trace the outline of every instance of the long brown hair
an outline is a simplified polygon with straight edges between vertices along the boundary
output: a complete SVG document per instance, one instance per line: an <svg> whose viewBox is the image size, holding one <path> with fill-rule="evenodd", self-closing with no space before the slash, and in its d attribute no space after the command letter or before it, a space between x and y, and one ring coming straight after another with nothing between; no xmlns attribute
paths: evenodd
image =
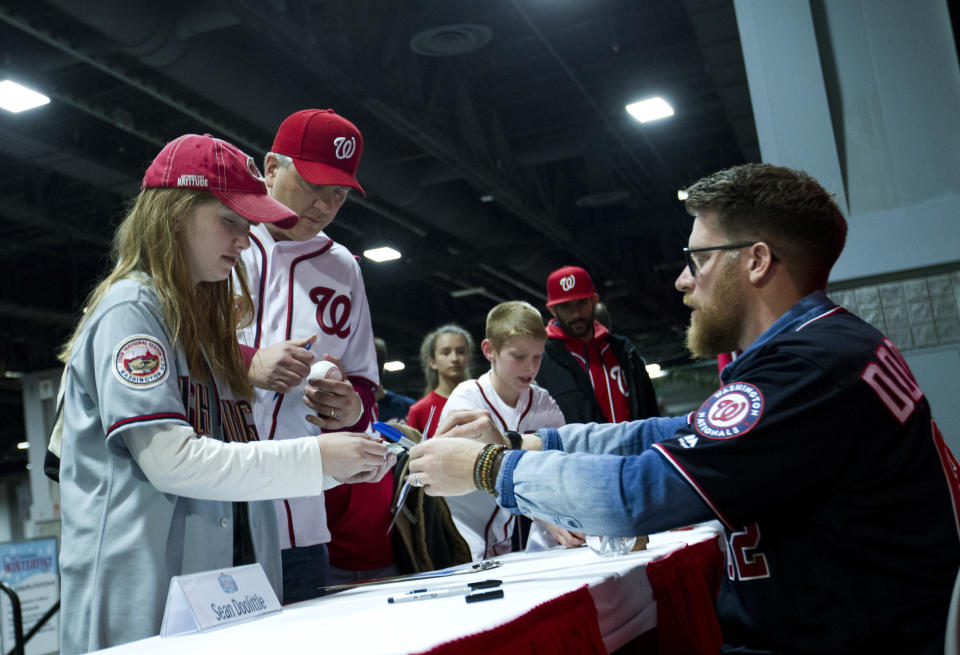
<svg viewBox="0 0 960 655"><path fill-rule="evenodd" d="M193 283L184 257L183 242L183 224L198 206L219 201L207 191L169 188L147 188L139 193L114 236L112 252L113 268L97 285L87 299L84 316L58 354L59 360L67 364L86 320L103 299L112 284L129 276L142 272L150 277L169 329L174 347L183 348L191 375L206 380L208 376L201 349L205 351L215 377L226 382L235 395L247 398L253 394L243 366L236 334L238 319L251 316L252 303L241 265L236 269L239 289L235 288L232 276L218 282Z"/></svg>

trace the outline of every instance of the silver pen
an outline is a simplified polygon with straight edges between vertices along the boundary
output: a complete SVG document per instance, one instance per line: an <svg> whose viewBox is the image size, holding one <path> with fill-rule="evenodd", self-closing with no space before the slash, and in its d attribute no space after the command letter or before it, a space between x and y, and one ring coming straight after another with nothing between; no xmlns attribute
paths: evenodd
<svg viewBox="0 0 960 655"><path fill-rule="evenodd" d="M418 589L412 590L402 595L389 597L386 601L391 604L461 595L466 596L466 602L472 602L503 597L503 591L488 592L471 596L473 591L498 587L503 583L499 580L487 580L468 584L434 589Z"/></svg>

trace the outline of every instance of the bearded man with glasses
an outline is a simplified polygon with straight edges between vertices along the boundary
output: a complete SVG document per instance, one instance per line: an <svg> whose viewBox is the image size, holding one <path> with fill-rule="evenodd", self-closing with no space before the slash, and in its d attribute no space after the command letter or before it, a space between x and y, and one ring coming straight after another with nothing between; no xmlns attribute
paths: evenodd
<svg viewBox="0 0 960 655"><path fill-rule="evenodd" d="M960 562L957 505L960 494L957 465L932 419L929 404L896 346L870 325L833 303L825 293L828 276L845 243L847 224L831 195L804 172L763 164L746 164L713 174L689 187L686 208L695 218L676 287L692 312L686 343L697 358L740 349L743 353L721 372L723 386L688 416L650 419L612 425L574 424L522 436L521 449L483 452L487 444L509 444L489 418L472 411L448 417L431 440L411 450L411 469L434 495L455 495L481 487L495 494L501 507L589 534L631 537L718 518L725 529L727 564L716 607L726 653L942 653L950 596ZM478 460L486 466L475 475Z"/></svg>

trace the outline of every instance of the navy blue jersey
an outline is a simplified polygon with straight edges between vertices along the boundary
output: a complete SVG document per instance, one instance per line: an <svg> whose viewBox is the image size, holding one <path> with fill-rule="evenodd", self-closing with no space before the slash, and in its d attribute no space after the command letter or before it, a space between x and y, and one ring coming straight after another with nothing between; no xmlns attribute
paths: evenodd
<svg viewBox="0 0 960 655"><path fill-rule="evenodd" d="M726 385L708 398L678 435L655 446L691 484L726 527L727 575L718 598L718 613L728 646L749 645L749 652L800 653L911 653L942 652L950 595L960 561L956 504L957 466L937 431L927 401L900 353L888 339L854 315L830 305L818 316L752 347L730 366Z"/></svg>

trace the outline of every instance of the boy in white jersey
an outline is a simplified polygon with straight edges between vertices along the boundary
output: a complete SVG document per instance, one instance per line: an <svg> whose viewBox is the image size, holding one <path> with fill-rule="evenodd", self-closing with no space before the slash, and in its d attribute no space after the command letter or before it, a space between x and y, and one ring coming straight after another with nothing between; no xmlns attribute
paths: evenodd
<svg viewBox="0 0 960 655"><path fill-rule="evenodd" d="M491 369L477 379L462 382L452 392L441 414L440 423L450 412L461 409L486 409L504 431L522 432L540 428L563 426L563 413L548 392L534 383L542 359L547 336L540 312L526 301L508 301L495 306L487 315L484 341L480 344L482 353L491 364ZM512 538L516 523L514 516L500 509L491 495L480 492L447 498L455 524L470 547L474 560L503 554L512 550ZM558 528L557 541L565 545L579 545L575 536Z"/></svg>

